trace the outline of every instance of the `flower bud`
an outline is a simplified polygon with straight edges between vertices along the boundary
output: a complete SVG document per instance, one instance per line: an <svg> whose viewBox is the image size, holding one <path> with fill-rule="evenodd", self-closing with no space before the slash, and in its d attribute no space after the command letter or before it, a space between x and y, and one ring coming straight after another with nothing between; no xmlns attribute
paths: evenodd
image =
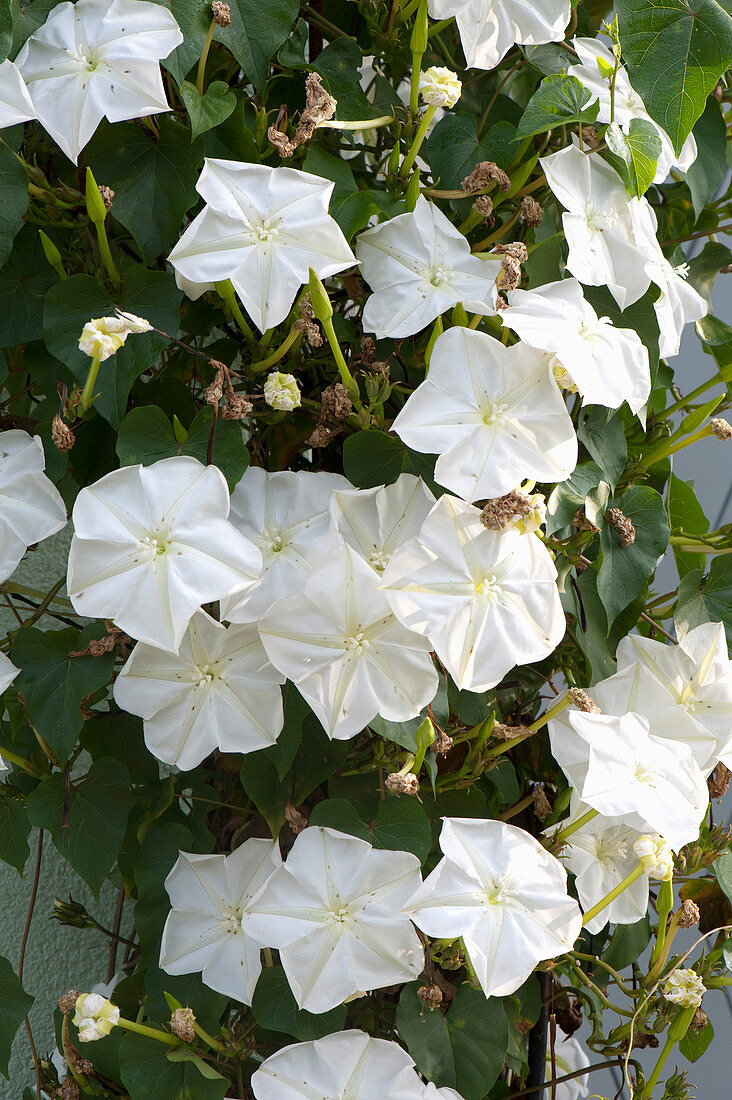
<svg viewBox="0 0 732 1100"><path fill-rule="evenodd" d="M416 14L410 40L410 49L412 53L421 56L425 53L428 43L428 17L426 0L420 4Z"/></svg>
<svg viewBox="0 0 732 1100"><path fill-rule="evenodd" d="M114 355L125 343L127 332L119 330L123 328L117 318L98 318L87 322L82 331L78 346L80 350L92 358L102 362Z"/></svg>
<svg viewBox="0 0 732 1100"><path fill-rule="evenodd" d="M50 266L55 270L62 266L62 260L61 253L51 239L43 230L39 230L39 235L44 255Z"/></svg>
<svg viewBox="0 0 732 1100"><path fill-rule="evenodd" d="M672 1003L685 1008L698 1008L701 1004L703 996L706 990L702 979L693 969L677 969L664 982L662 991L665 998Z"/></svg>
<svg viewBox="0 0 732 1100"><path fill-rule="evenodd" d="M432 66L420 74L419 90L423 101L431 106L447 108L454 107L461 95L462 85L456 73L444 67Z"/></svg>
<svg viewBox="0 0 732 1100"><path fill-rule="evenodd" d="M95 180L91 169L87 167L85 181L85 195L87 212L92 223L96 225L103 224L106 218L107 212L107 208L101 194L98 186Z"/></svg>
<svg viewBox="0 0 732 1100"><path fill-rule="evenodd" d="M76 1000L75 1013L72 1022L79 1028L79 1040L83 1042L95 1041L104 1037L109 1034L114 1026L119 1022L120 1010L107 999L98 994L89 993L80 995Z"/></svg>
<svg viewBox="0 0 732 1100"><path fill-rule="evenodd" d="M290 412L301 404L301 396L297 381L293 375L280 372L272 372L264 383L264 393L265 401L272 407L278 410Z"/></svg>
<svg viewBox="0 0 732 1100"><path fill-rule="evenodd" d="M673 860L673 853L665 839L661 836L648 834L640 837L634 842L633 848L646 873L651 878L662 881L667 881L672 878L674 869Z"/></svg>
<svg viewBox="0 0 732 1100"><path fill-rule="evenodd" d="M124 311L118 310L118 317L122 322L127 334L138 334L151 331L153 326L146 319Z"/></svg>

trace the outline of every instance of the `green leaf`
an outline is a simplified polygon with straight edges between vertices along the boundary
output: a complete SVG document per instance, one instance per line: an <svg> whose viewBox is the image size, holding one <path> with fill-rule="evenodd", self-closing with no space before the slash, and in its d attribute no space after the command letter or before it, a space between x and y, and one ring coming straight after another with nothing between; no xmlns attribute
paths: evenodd
<svg viewBox="0 0 732 1100"><path fill-rule="evenodd" d="M6 797L0 803L0 860L14 867L22 874L29 852L28 838L30 833L31 827L26 807L19 801Z"/></svg>
<svg viewBox="0 0 732 1100"><path fill-rule="evenodd" d="M504 170L511 163L516 151L513 145L514 129L508 122L502 121L490 127L482 137L478 137L478 119L475 115L449 112L435 125L423 147L422 155L429 164L434 180L439 180L440 188L459 189L462 182L482 160L491 160Z"/></svg>
<svg viewBox="0 0 732 1100"><path fill-rule="evenodd" d="M117 440L117 454L122 465L142 464L147 465L164 458L180 455L192 456L205 464L213 412L208 406L198 413L191 424L184 442L178 443L173 425L166 414L157 406L144 406L132 410L123 420ZM214 440L213 461L225 474L230 491L237 483L250 463L240 423L236 421L228 421L220 417L217 423Z"/></svg>
<svg viewBox="0 0 732 1100"><path fill-rule="evenodd" d="M237 104L236 96L229 88L228 84L222 81L212 81L202 97L199 93L197 87L184 80L180 86L180 93L191 120L191 140L195 141L197 137L221 123L231 115Z"/></svg>
<svg viewBox="0 0 732 1100"><path fill-rule="evenodd" d="M432 483L434 458L411 451L397 438L380 431L368 430L351 435L345 440L343 448L344 475L358 488L369 488L395 482L402 472L409 472L423 477L428 483Z"/></svg>
<svg viewBox="0 0 732 1100"><path fill-rule="evenodd" d="M8 1069L11 1050L14 1038L34 1001L33 997L25 992L7 959L0 956L0 1072L9 1079Z"/></svg>
<svg viewBox="0 0 732 1100"><path fill-rule="evenodd" d="M406 1046L420 1073L439 1087L456 1087L455 1065L452 1046L445 1016L439 1008L429 1009L420 999L417 992L421 982L413 982L404 986L400 994L396 1015L396 1026L399 1037Z"/></svg>
<svg viewBox="0 0 732 1100"><path fill-rule="evenodd" d="M121 848L129 812L135 799L130 790L128 770L113 758L103 758L93 762L86 776L71 779L67 798L62 774L57 772L43 779L39 785L28 797L28 813L32 826L49 830L57 849L97 895Z"/></svg>
<svg viewBox="0 0 732 1100"><path fill-rule="evenodd" d="M604 480L603 470L594 461L579 463L570 477L557 485L550 495L547 504L547 534L551 534L570 525L578 508L584 507L588 513L588 518L595 523L592 505L604 507L610 495L609 486Z"/></svg>
<svg viewBox="0 0 732 1100"><path fill-rule="evenodd" d="M564 74L554 74L544 78L527 105L516 132L515 141L568 124L578 122L590 124L596 120L599 110L599 101L590 104L591 94L576 77Z"/></svg>
<svg viewBox="0 0 732 1100"><path fill-rule="evenodd" d="M627 463L627 447L625 433L621 419L610 410L598 407L590 407L581 411L578 427L578 438L602 471L603 477L613 492L617 482L624 470Z"/></svg>
<svg viewBox="0 0 732 1100"><path fill-rule="evenodd" d="M0 177L3 181L2 190L3 201L0 205L0 265L4 264L10 254L14 239L22 226L29 199L27 173L25 167L8 145L0 142Z"/></svg>
<svg viewBox="0 0 732 1100"><path fill-rule="evenodd" d="M314 809L310 818L310 824L333 828L370 842L374 848L396 851L402 850L414 854L423 862L429 853L432 841L430 824L424 809L416 800L405 797L384 799L379 803L375 819L368 824L364 821L350 802L345 799L330 799L320 803Z"/></svg>
<svg viewBox="0 0 732 1100"><path fill-rule="evenodd" d="M375 112L361 87L360 68L363 63L363 54L357 43L349 37L340 37L330 42L318 55L310 67L322 76L329 92L337 101L336 117L343 121L353 121L377 116L380 112Z"/></svg>
<svg viewBox="0 0 732 1100"><path fill-rule="evenodd" d="M663 500L656 491L647 486L634 485L618 500L613 502L633 524L636 532L635 542L621 549L619 533L609 526L603 526L600 537L602 557L598 575L597 589L607 615L608 627L612 626L618 615L635 599L654 572L658 561L668 545L669 527Z"/></svg>
<svg viewBox="0 0 732 1100"><path fill-rule="evenodd" d="M690 1062L696 1062L706 1051L714 1037L714 1030L711 1021L707 1020L706 1024L701 1030L697 1031L689 1029L679 1043L679 1051Z"/></svg>
<svg viewBox="0 0 732 1100"><path fill-rule="evenodd" d="M732 558L728 555L721 555L713 558L708 574L704 577L702 569L696 569L686 574L679 586L674 618L677 634L681 637L694 627L706 622L724 622L728 644L732 647Z"/></svg>
<svg viewBox="0 0 732 1100"><path fill-rule="evenodd" d="M325 1013L315 1014L299 1009L290 988L282 966L269 966L262 971L253 996L252 1011L259 1025L267 1030L286 1033L301 1041L310 1041L341 1030L345 1022L347 1006L341 1005Z"/></svg>
<svg viewBox="0 0 732 1100"><path fill-rule="evenodd" d="M190 1060L174 1061L166 1056L170 1048L155 1040L135 1034L126 1034L120 1044L119 1055L122 1083L130 1094L131 1100L204 1100L223 1100L230 1084L228 1080L216 1073L214 1077L202 1075L195 1061Z"/></svg>
<svg viewBox="0 0 732 1100"><path fill-rule="evenodd" d="M650 186L656 173L657 164L662 148L662 144L656 127L650 120L634 118L630 122L627 134L616 123L609 125L605 132L605 139L610 153L615 155L610 159L623 179L630 196L640 198Z"/></svg>
<svg viewBox="0 0 732 1100"><path fill-rule="evenodd" d="M602 955L603 960L615 970L621 971L639 958L650 941L651 935L651 929L648 917L644 917L633 925L618 925Z"/></svg>
<svg viewBox="0 0 732 1100"><path fill-rule="evenodd" d="M12 659L22 671L14 683L23 697L28 714L35 727L62 763L67 760L75 745L84 723L81 711L83 698L108 683L112 675L115 657L111 654L100 657L67 657L68 652L84 649L92 637L99 634L100 628L95 626L81 635L72 628L59 631L45 631L32 627L25 627L18 631L12 647Z"/></svg>
<svg viewBox="0 0 732 1100"><path fill-rule="evenodd" d="M691 535L704 534L709 530L709 523L692 485L678 478L672 474L668 484L668 509L670 528L679 527ZM705 567L706 555L681 550L676 546L672 547L680 579L692 570Z"/></svg>
<svg viewBox="0 0 732 1100"><path fill-rule="evenodd" d="M486 999L483 993L464 983L459 988L446 1017L454 1057L456 1081L455 1088L465 1100L482 1100L495 1082L502 1068L509 1042L509 1031L503 1002L497 998Z"/></svg>
<svg viewBox="0 0 732 1100"><path fill-rule="evenodd" d="M11 252L0 272L0 347L9 347L37 338L42 325L44 297L58 278L49 266L42 249L41 241L36 226L26 225L17 235Z"/></svg>
<svg viewBox="0 0 732 1100"><path fill-rule="evenodd" d="M720 887L730 902L732 902L732 851L727 850L716 859L712 865L712 869Z"/></svg>
<svg viewBox="0 0 732 1100"><path fill-rule="evenodd" d="M732 61L732 19L715 0L696 0L693 5L687 0L619 0L616 4L623 60L627 67L632 84L643 100L650 115L669 135L677 153L705 108L707 97Z"/></svg>
<svg viewBox="0 0 732 1100"><path fill-rule="evenodd" d="M352 172L347 162L333 156L318 146L311 146L302 165L303 170L333 181L335 186L328 211L336 220L348 240L365 227L373 214L382 212L389 218L403 210L401 201L386 192L368 189L359 190Z"/></svg>
<svg viewBox="0 0 732 1100"><path fill-rule="evenodd" d="M187 127L164 115L157 120L161 136L157 140L149 131L135 123L118 123L113 126L101 127L88 147L87 156L97 181L111 187L115 193L110 217L124 226L131 234L139 248L144 262L149 263L168 250L178 237L184 216L198 199L195 186L203 156L203 145L197 141L191 142L191 134Z"/></svg>
<svg viewBox="0 0 732 1100"><path fill-rule="evenodd" d="M698 219L707 203L713 196L722 182L725 174L727 145L725 121L719 104L714 96L709 96L703 113L694 126L693 131L697 146L697 157L684 177L690 189L695 218Z"/></svg>

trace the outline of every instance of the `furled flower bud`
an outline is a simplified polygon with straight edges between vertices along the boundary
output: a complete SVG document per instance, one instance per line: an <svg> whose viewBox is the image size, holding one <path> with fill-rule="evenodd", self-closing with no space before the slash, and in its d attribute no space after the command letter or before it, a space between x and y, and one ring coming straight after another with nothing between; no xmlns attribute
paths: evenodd
<svg viewBox="0 0 732 1100"><path fill-rule="evenodd" d="M661 836L648 834L640 837L634 842L633 848L646 873L655 880L670 880L674 874L673 853L665 839Z"/></svg>
<svg viewBox="0 0 732 1100"><path fill-rule="evenodd" d="M120 1014L119 1008L115 1006L107 999L98 994L90 993L80 995L76 1001L73 1023L79 1028L79 1040L83 1042L94 1041L102 1038L109 1034L114 1026L119 1022Z"/></svg>
<svg viewBox="0 0 732 1100"><path fill-rule="evenodd" d="M420 74L419 89L423 101L431 106L447 108L454 107L461 95L462 85L456 73L444 67L432 66Z"/></svg>
<svg viewBox="0 0 732 1100"><path fill-rule="evenodd" d="M706 990L701 977L693 969L676 969L664 983L662 992L665 998L671 1002L682 1007L693 1007L698 1008L701 1004L703 996Z"/></svg>
<svg viewBox="0 0 732 1100"><path fill-rule="evenodd" d="M294 376L290 374L279 372L273 372L268 377L264 385L264 396L266 401L271 407L283 411L291 411L301 405L301 398L300 391Z"/></svg>
<svg viewBox="0 0 732 1100"><path fill-rule="evenodd" d="M79 349L89 356L102 362L114 355L124 344L128 333L119 331L120 324L117 318L97 318L86 323L83 329L79 341Z"/></svg>
<svg viewBox="0 0 732 1100"><path fill-rule="evenodd" d="M132 334L138 334L151 331L153 327L147 319L134 315L134 314L119 310L118 317L122 322L123 328L127 335Z"/></svg>
<svg viewBox="0 0 732 1100"><path fill-rule="evenodd" d="M563 365L557 357L553 356L550 363L551 369L555 380L560 388L572 393L578 392L578 388L571 377L568 373Z"/></svg>

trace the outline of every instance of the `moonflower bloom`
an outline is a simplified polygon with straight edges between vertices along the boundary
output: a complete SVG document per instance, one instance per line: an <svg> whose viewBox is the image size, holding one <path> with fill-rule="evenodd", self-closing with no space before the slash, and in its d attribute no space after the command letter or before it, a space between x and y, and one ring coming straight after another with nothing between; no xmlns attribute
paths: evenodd
<svg viewBox="0 0 732 1100"><path fill-rule="evenodd" d="M675 267L665 258L658 245L654 232L653 236L647 235L648 258L645 262L645 269L653 283L658 286L661 292L654 302L654 308L659 326L659 355L667 359L678 354L684 329L688 323L698 321L709 313L709 302L687 281L688 265L684 264Z"/></svg>
<svg viewBox="0 0 732 1100"><path fill-rule="evenodd" d="M21 430L15 429L0 433L0 584L10 577L18 565L28 547L49 537L65 527L67 520L66 507L59 492L44 472L45 457L41 440Z"/></svg>
<svg viewBox="0 0 732 1100"><path fill-rule="evenodd" d="M18 674L20 670L14 666L8 657L4 654L0 652L0 696L12 682Z"/></svg>
<svg viewBox="0 0 732 1100"><path fill-rule="evenodd" d="M399 215L360 234L356 249L363 277L374 292L367 300L363 315L363 328L382 337L403 338L419 332L447 310L461 302L467 310L482 314L493 314L497 295L495 280L502 268L501 261L481 259L471 255L470 246L466 239L436 206L420 195L413 212Z"/></svg>
<svg viewBox="0 0 732 1100"><path fill-rule="evenodd" d="M286 167L276 167L207 158L196 188L207 205L188 227L168 257L177 273L197 284L230 280L255 325L263 331L284 321L302 284L308 283L310 267L323 279L353 265L356 261L336 221L327 212L334 184L315 175Z"/></svg>
<svg viewBox="0 0 732 1100"><path fill-rule="evenodd" d="M662 146L654 179L658 183L663 182L674 167L684 172L688 171L697 156L697 147L693 134L689 134L677 156L670 137L649 115L641 98L631 85L626 68L620 64L615 77L614 88L614 120L626 134L633 119L649 122L655 127ZM568 75L576 77L591 92L593 100L599 100L598 123L611 123L610 79L602 75L598 66L598 58L613 70L616 61L610 50L599 40L590 38L576 38L571 41L582 63L568 67Z"/></svg>
<svg viewBox="0 0 732 1100"><path fill-rule="evenodd" d="M569 711L567 724L548 722L552 754L581 800L606 817L627 825L641 833L652 832L664 836L675 851L696 838L708 805L708 792L704 777L686 744L652 735L648 719L631 711L618 717L601 714Z"/></svg>
<svg viewBox="0 0 732 1100"><path fill-rule="evenodd" d="M519 988L541 961L569 951L581 930L582 917L576 901L567 895L567 874L561 863L524 830L496 820L444 818L439 841L444 857L404 908L418 927L429 936L452 939L461 936L471 964L486 996L506 996Z"/></svg>
<svg viewBox="0 0 732 1100"><path fill-rule="evenodd" d="M520 343L508 348L489 335L459 326L442 333L434 344L428 376L408 398L392 427L407 446L420 452L439 454L434 472L437 481L467 501L498 497L512 490L526 477L543 482L563 481L574 471L577 458L577 440L570 416L549 367L549 357Z"/></svg>
<svg viewBox="0 0 732 1100"><path fill-rule="evenodd" d="M21 74L15 64L9 60L5 60L0 63L0 129L28 121L35 118L35 111Z"/></svg>
<svg viewBox="0 0 732 1100"><path fill-rule="evenodd" d="M394 484L365 490L335 490L332 495L330 508L332 529L378 573L382 573L396 550L410 539L416 536L435 502L434 495L420 478L408 473L402 473Z"/></svg>
<svg viewBox="0 0 732 1100"><path fill-rule="evenodd" d="M419 84L419 93L424 102L428 105L445 108L453 108L461 96L462 85L456 73L446 67L432 66L420 73Z"/></svg>
<svg viewBox="0 0 732 1100"><path fill-rule="evenodd" d="M120 1010L107 999L99 994L89 993L79 995L76 1001L74 1015L71 1022L79 1029L78 1039L82 1042L96 1041L107 1036L118 1023L120 1016Z"/></svg>
<svg viewBox="0 0 732 1100"><path fill-rule="evenodd" d="M621 309L638 300L649 287L651 279L646 269L635 233L634 210L648 200L629 199L622 180L612 167L595 153L587 155L573 144L540 160L550 189L566 210L561 219L569 248L567 268L581 283L590 286L607 286Z"/></svg>
<svg viewBox="0 0 732 1100"><path fill-rule="evenodd" d="M424 1085L415 1070L413 1061L398 1043L372 1037L359 1030L352 1029L328 1035L315 1041L298 1043L282 1048L265 1060L252 1076L251 1087L257 1100L312 1100L315 1095L321 1100L422 1100Z"/></svg>
<svg viewBox="0 0 732 1100"><path fill-rule="evenodd" d="M217 748L224 752L248 753L273 745L284 723L280 686L284 678L269 664L254 623L226 628L202 611L196 611L175 655L138 641L114 685L114 698L121 708L144 719L144 738L150 752L159 760L189 771Z"/></svg>
<svg viewBox="0 0 732 1100"><path fill-rule="evenodd" d="M158 62L183 42L183 36L171 12L158 4L135 0L79 0L75 4L63 3L53 8L46 21L27 41L15 60L27 87L37 118L74 164L105 115L111 123L152 115L169 110Z"/></svg>
<svg viewBox="0 0 732 1100"><path fill-rule="evenodd" d="M249 839L229 855L196 855L182 852L165 881L172 908L166 920L161 943L160 966L167 974L176 975L201 972L202 981L212 989L249 1006L261 971L260 947L242 927L242 918L256 893L260 890L282 862L277 842L260 839Z"/></svg>
<svg viewBox="0 0 732 1100"><path fill-rule="evenodd" d="M222 617L232 622L256 622L279 598L300 590L311 565L323 551L341 539L329 533L329 509L333 492L354 489L343 475L324 472L294 471L265 472L262 468L249 466L232 493L230 519L240 532L257 547L263 558L256 582L243 593L222 602Z"/></svg>
<svg viewBox="0 0 732 1100"><path fill-rule="evenodd" d="M634 634L621 640L617 653L619 675L626 674L637 661L650 678L658 697L653 707L639 707L655 724L662 714L666 725L677 725L677 737L688 742L704 774L712 770L718 759L732 769L732 662L729 658L723 623L706 623L690 630L674 647Z"/></svg>
<svg viewBox="0 0 732 1100"><path fill-rule="evenodd" d="M409 852L374 850L368 842L328 828L309 827L298 835L285 863L277 870L244 913L243 931L264 946L277 948L291 989L299 1007L318 1014L327 1011L357 993L409 981L418 976L424 965L424 949L402 906L421 884L419 859Z"/></svg>
<svg viewBox="0 0 732 1100"><path fill-rule="evenodd" d="M398 619L411 630L426 636L458 687L479 693L497 685L511 668L547 657L561 641L565 630L565 621L555 581L557 573L551 556L536 535L510 530L502 532L489 531L482 525L478 509L452 496L442 496L424 523L419 535L395 553L383 576L383 588Z"/></svg>
<svg viewBox="0 0 732 1100"><path fill-rule="evenodd" d="M600 318L584 297L580 283L573 277L544 285L532 291L514 290L508 294L509 307L501 313L501 321L516 332L524 343L553 354L583 398L583 404L595 404L614 409L626 401L633 412L638 413L647 402L651 388L648 352L635 330L614 327L607 317Z"/></svg>
<svg viewBox="0 0 732 1100"><path fill-rule="evenodd" d="M673 971L665 981L662 988L663 996L672 1003L685 1008L698 1008L701 1004L706 988L702 979L694 970L680 968Z"/></svg>
<svg viewBox="0 0 732 1100"><path fill-rule="evenodd" d="M575 1037L566 1037L556 1042L554 1049L554 1064L556 1068L556 1075L560 1077L572 1073L590 1066L591 1062L583 1045ZM555 1086L555 1100L585 1100L589 1096L588 1075L585 1074L568 1081L563 1081ZM553 1074L552 1057L552 1052L548 1049L547 1053L545 1081L551 1080Z"/></svg>
<svg viewBox="0 0 732 1100"><path fill-rule="evenodd" d="M124 345L128 333L124 328L123 323L117 318L99 318L91 320L84 325L78 344L79 350L89 356L102 362L113 356Z"/></svg>
<svg viewBox="0 0 732 1100"><path fill-rule="evenodd" d="M375 571L349 547L341 543L323 554L300 590L282 598L263 615L258 628L271 663L295 684L331 738L347 739L362 731L377 714L389 721L402 722L417 716L434 697L438 686L438 678L429 654L430 646L426 639L402 626L391 610Z"/></svg>
<svg viewBox="0 0 732 1100"><path fill-rule="evenodd" d="M269 374L264 384L264 397L266 402L275 409L289 412L301 405L301 394L295 377L291 374L279 372Z"/></svg>
<svg viewBox="0 0 732 1100"><path fill-rule="evenodd" d="M69 553L68 590L75 609L80 615L113 619L117 625L138 640L163 649L177 651L192 615L202 604L227 597L250 586L262 562L258 549L229 523L229 492L221 471L187 456L163 459L150 466L132 466L113 471L79 493L73 511L75 532Z"/></svg>
<svg viewBox="0 0 732 1100"><path fill-rule="evenodd" d="M562 40L571 15L571 0L428 0L428 10L431 17L437 21L455 16L467 66L488 70L493 69L514 44L533 45Z"/></svg>
<svg viewBox="0 0 732 1100"><path fill-rule="evenodd" d="M646 834L640 836L633 844L633 850L650 878L660 881L669 881L673 876L674 866L673 853L665 838L658 835Z"/></svg>

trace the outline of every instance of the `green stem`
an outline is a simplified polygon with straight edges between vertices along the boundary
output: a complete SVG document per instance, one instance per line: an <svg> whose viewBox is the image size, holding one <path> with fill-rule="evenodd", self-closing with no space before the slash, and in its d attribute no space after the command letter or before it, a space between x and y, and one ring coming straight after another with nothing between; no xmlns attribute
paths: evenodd
<svg viewBox="0 0 732 1100"><path fill-rule="evenodd" d="M658 918L658 925L656 935L656 941L650 959L650 971L652 972L662 955L667 932L666 927L668 915L673 907L673 888L670 880L663 880L659 887L656 906ZM672 937L673 932L669 929Z"/></svg>
<svg viewBox="0 0 732 1100"><path fill-rule="evenodd" d="M663 417L668 416L684 407L713 386L717 384L723 385L724 381L719 371L715 376L697 387L687 395L679 399L663 411Z"/></svg>
<svg viewBox="0 0 732 1100"><path fill-rule="evenodd" d="M78 410L79 415L83 415L92 406L94 394L94 389L100 366L100 360L97 358L93 358L90 366L81 396L79 401Z"/></svg>
<svg viewBox="0 0 732 1100"><path fill-rule="evenodd" d="M642 863L639 861L636 867L612 890L603 898L586 912L585 912L582 923L584 927L645 873Z"/></svg>
<svg viewBox="0 0 732 1100"><path fill-rule="evenodd" d="M0 758L5 761L12 763L19 767L28 774L36 777L40 777L42 773L34 764L10 750L5 748L0 747Z"/></svg>
<svg viewBox="0 0 732 1100"><path fill-rule="evenodd" d="M172 1047L181 1047L182 1041L176 1037L157 1029L121 1017L118 1022L118 1026L128 1031L148 1037Z"/></svg>
<svg viewBox="0 0 732 1100"><path fill-rule="evenodd" d="M326 121L319 124L315 129L322 129L324 128L345 131L359 131L380 128L391 124L395 120L393 115L379 116L372 119L366 119L351 121L340 121L335 119Z"/></svg>
<svg viewBox="0 0 732 1100"><path fill-rule="evenodd" d="M321 320L322 325L330 346L344 387L355 408L360 411L362 407L358 386L349 369L336 335L332 318Z"/></svg>
<svg viewBox="0 0 732 1100"><path fill-rule="evenodd" d="M253 374L263 372L280 361L286 355L289 350L302 334L300 329L293 325L288 335L279 347L266 358L257 362L248 365L246 369L248 373Z"/></svg>
<svg viewBox="0 0 732 1100"><path fill-rule="evenodd" d="M234 288L229 279L215 283L216 291L235 320L240 330L247 340L254 344L257 341L253 331L243 314L239 306Z"/></svg>
<svg viewBox="0 0 732 1100"><path fill-rule="evenodd" d="M538 719L528 727L533 733L540 729L560 713L570 706L571 702L571 697L568 692L560 701L556 703Z"/></svg>
<svg viewBox="0 0 732 1100"><path fill-rule="evenodd" d="M593 809L589 809L574 822L562 829L555 835L554 840L561 843L580 829L591 820L598 815L598 811Z"/></svg>
<svg viewBox="0 0 732 1100"><path fill-rule="evenodd" d="M95 226L99 248L108 277L117 290L121 285L121 279L112 257L109 245L105 224L102 222L95 222Z"/></svg>
<svg viewBox="0 0 732 1100"><path fill-rule="evenodd" d="M414 52L412 56L412 65L409 108L411 114L416 115L419 103L419 83L421 75L421 68L423 53Z"/></svg>
<svg viewBox="0 0 732 1100"><path fill-rule="evenodd" d="M216 26L216 21L212 18L207 34L202 53L198 62L196 86L200 96L203 97L204 93L204 89L205 69L208 56Z"/></svg>
<svg viewBox="0 0 732 1100"><path fill-rule="evenodd" d="M409 173L414 163L425 138L427 131L436 111L436 106L429 105L415 135L412 144L403 161L399 171L399 176L405 178Z"/></svg>
<svg viewBox="0 0 732 1100"><path fill-rule="evenodd" d="M491 245L506 233L518 220L521 215L520 206L511 217L502 225L491 234L476 244L472 249L473 253L481 252Z"/></svg>
<svg viewBox="0 0 732 1100"><path fill-rule="evenodd" d="M195 1034L214 1050L221 1052L227 1052L228 1048L222 1043L214 1038L196 1021L194 1021L193 1026Z"/></svg>
<svg viewBox="0 0 732 1100"><path fill-rule="evenodd" d="M651 1100L654 1090L664 1066L676 1043L682 1039L686 1033L696 1010L693 1006L681 1010L678 1015L672 1022L669 1028L666 1040L653 1070L644 1087L640 1100Z"/></svg>

